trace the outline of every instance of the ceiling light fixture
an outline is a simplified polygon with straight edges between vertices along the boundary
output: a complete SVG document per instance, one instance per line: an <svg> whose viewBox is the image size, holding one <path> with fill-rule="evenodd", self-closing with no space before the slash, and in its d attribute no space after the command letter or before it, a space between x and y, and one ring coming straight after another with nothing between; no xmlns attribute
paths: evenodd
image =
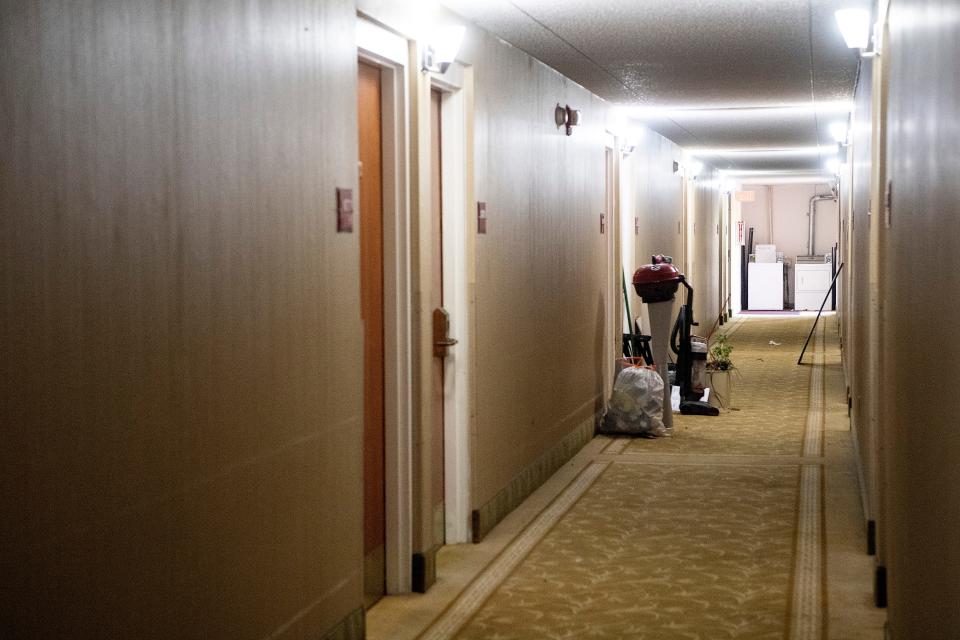
<svg viewBox="0 0 960 640"><path fill-rule="evenodd" d="M628 107L624 109L628 116L640 120L659 119L663 118L681 120L715 120L775 118L779 119L817 114L836 114L840 115L852 113L854 104L849 101L831 101L825 102L778 105L758 105L739 107L701 109L684 107Z"/></svg>
<svg viewBox="0 0 960 640"><path fill-rule="evenodd" d="M794 184L830 184L836 180L836 175L818 174L802 174L798 175L790 174L779 174L773 175L757 174L755 175L748 175L738 178L738 182L742 187L748 185L771 185Z"/></svg>
<svg viewBox="0 0 960 640"><path fill-rule="evenodd" d="M423 52L422 69L425 72L445 73L456 57L462 43L465 32L465 27L457 25L449 25L435 28L426 44Z"/></svg>
<svg viewBox="0 0 960 640"><path fill-rule="evenodd" d="M776 176L785 175L802 176L821 175L823 171L807 169L787 170L778 169L776 170L765 169L720 169L719 172L722 176Z"/></svg>
<svg viewBox="0 0 960 640"><path fill-rule="evenodd" d="M848 127L846 122L836 121L838 122L833 122L828 125L828 129L830 134L838 144L845 145L847 140Z"/></svg>
<svg viewBox="0 0 960 640"><path fill-rule="evenodd" d="M820 146L794 147L774 149L736 148L690 148L685 150L687 154L694 157L725 157L731 159L793 157L811 157L825 154L836 153L836 145L821 145Z"/></svg>
<svg viewBox="0 0 960 640"><path fill-rule="evenodd" d="M862 57L874 57L878 52L866 50L870 44L871 18L869 9L863 8L848 8L835 11L835 17L842 35L848 47L860 50Z"/></svg>

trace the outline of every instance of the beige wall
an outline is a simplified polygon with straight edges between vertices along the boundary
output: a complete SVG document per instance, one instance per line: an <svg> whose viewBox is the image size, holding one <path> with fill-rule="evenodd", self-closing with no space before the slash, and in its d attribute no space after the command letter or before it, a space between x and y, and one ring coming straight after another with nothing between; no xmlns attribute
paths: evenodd
<svg viewBox="0 0 960 640"><path fill-rule="evenodd" d="M792 304L794 300L794 267L798 255L808 255L809 227L808 209L811 196L831 193L830 184L782 184L778 185L750 185L743 188L755 192L755 201L741 204L746 236L750 227L755 228L754 245L773 243L791 265L788 271L788 300ZM829 254L834 244L838 242L838 225L839 205L838 201L820 201L817 206L814 251L819 255ZM772 202L772 234L768 214L768 202Z"/></svg>
<svg viewBox="0 0 960 640"><path fill-rule="evenodd" d="M960 246L960 189L956 131L960 116L960 84L955 73L946 73L960 56L960 25L955 4L925 0L895 0L890 7L890 34L883 55L889 71L887 174L892 182L892 202L885 246L882 295L887 310L882 345L892 377L882 390L887 399L885 464L888 472L888 555L891 635L894 640L956 638L960 624L960 432L957 426L960 398L936 382L937 374L952 369L960 351L951 336L952 321L960 312L960 286L957 275Z"/></svg>
<svg viewBox="0 0 960 640"><path fill-rule="evenodd" d="M486 33L478 31L470 55L475 77L475 199L487 203L487 234L476 237L475 393L474 508L482 506L528 465L598 410L602 401L603 339L605 298L606 236L600 234L599 215L604 211L605 103L554 71ZM569 138L552 120L557 102L582 110L582 123Z"/></svg>
<svg viewBox="0 0 960 640"><path fill-rule="evenodd" d="M652 255L659 254L674 256L679 266L682 262L684 246L681 231L683 201L683 180L680 173L673 172L673 161L682 162L682 151L680 147L654 132L644 129L636 133L637 148L624 165L624 178L630 182L632 214L626 218L633 226L633 217L639 218L639 232L633 235L634 243L633 253L635 264L624 266L632 314L643 318L643 332L650 332L649 320L646 309L630 284L633 272L642 264L648 264Z"/></svg>
<svg viewBox="0 0 960 640"><path fill-rule="evenodd" d="M684 199L684 180L681 173L673 170L673 162L683 163L683 150L671 141L647 129L640 129L633 132L636 149L624 163L624 179L628 181L630 210L625 217L630 229L625 237L633 240L632 252L635 264L624 266L632 314L641 317L644 333L650 330L647 309L630 285L632 274L640 265L649 263L652 255L661 254L673 256L676 264L685 274L694 289L694 315L700 326L694 328L694 333L706 335L717 320L720 310L719 255L720 194L717 173L707 166L696 179L687 181L689 198ZM685 201L689 212L687 231L691 236L684 243L683 210ZM635 227L633 218L639 218L639 228ZM677 306L686 297L677 296Z"/></svg>
<svg viewBox="0 0 960 640"><path fill-rule="evenodd" d="M694 255L694 268L691 284L694 289L694 318L701 326L693 328L693 334L706 336L714 326L718 324L720 309L720 228L720 197L718 185L718 175L711 167L706 167L694 182L693 197L693 219L695 223L692 246Z"/></svg>
<svg viewBox="0 0 960 640"><path fill-rule="evenodd" d="M776 243L778 251L784 252L784 257L794 263L798 255L807 255L809 233L807 210L812 195L831 194L830 184L783 184L779 185L747 185L743 189L755 192L755 202L742 202L742 214L746 228L755 227L755 244ZM838 201L823 201L817 203L817 210L814 249L817 255L827 254L838 240ZM772 199L773 227L771 234L767 210L768 192Z"/></svg>
<svg viewBox="0 0 960 640"><path fill-rule="evenodd" d="M869 261L871 216L869 215L871 174L872 102L871 61L863 60L861 68L860 80L856 90L854 113L852 119L851 144L852 161L851 206L847 225L851 241L849 263L845 267L844 279L849 289L850 334L844 355L851 398L851 421L859 450L865 501L865 518L875 521L878 507L878 480L875 460L876 434L868 419L869 367Z"/></svg>
<svg viewBox="0 0 960 640"><path fill-rule="evenodd" d="M360 395L357 234L335 234L334 187L356 187L354 6L348 1L193 2L87 2L2 2L0 70L3 125L0 129L0 307L3 446L0 450L2 634L23 637L260 638L288 624L286 637L316 637L361 604Z"/></svg>

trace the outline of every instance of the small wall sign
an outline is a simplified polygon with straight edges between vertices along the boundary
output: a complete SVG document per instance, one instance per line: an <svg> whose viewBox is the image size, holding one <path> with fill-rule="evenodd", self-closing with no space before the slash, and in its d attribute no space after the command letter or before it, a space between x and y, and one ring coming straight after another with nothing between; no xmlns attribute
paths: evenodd
<svg viewBox="0 0 960 640"><path fill-rule="evenodd" d="M487 223L486 214L486 202L477 202L477 230L478 234L486 234L486 221Z"/></svg>
<svg viewBox="0 0 960 640"><path fill-rule="evenodd" d="M337 229L338 233L353 233L353 202L352 189L340 188L336 188L337 208Z"/></svg>

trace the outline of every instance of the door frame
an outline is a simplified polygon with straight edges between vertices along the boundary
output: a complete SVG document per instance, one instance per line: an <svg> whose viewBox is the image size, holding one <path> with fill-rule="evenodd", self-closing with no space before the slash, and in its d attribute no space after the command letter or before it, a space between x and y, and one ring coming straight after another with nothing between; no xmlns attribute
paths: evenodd
<svg viewBox="0 0 960 640"><path fill-rule="evenodd" d="M606 286L607 302L606 306L607 320L605 324L607 352L604 364L603 386L603 403L609 398L613 388L616 360L622 349L622 328L624 324L624 317L622 296L621 213L621 182L620 178L621 156L617 137L611 131L606 131L604 150L604 200L603 207L605 218Z"/></svg>
<svg viewBox="0 0 960 640"><path fill-rule="evenodd" d="M408 45L407 40L363 17L357 16L357 58L381 69L382 100L384 311L384 383L386 571L386 594L406 593L411 590L412 569L410 559L412 555L412 398L412 351L409 184L408 177L408 112L407 84Z"/></svg>
<svg viewBox="0 0 960 640"><path fill-rule="evenodd" d="M443 280L443 301L450 318L451 336L459 340L445 360L444 381L444 480L445 544L467 543L472 541L470 492L471 482L471 369L474 359L472 333L475 273L474 269L475 239L469 208L472 197L472 119L473 69L454 61L444 74L430 73L425 91L438 90L441 95L441 149Z"/></svg>

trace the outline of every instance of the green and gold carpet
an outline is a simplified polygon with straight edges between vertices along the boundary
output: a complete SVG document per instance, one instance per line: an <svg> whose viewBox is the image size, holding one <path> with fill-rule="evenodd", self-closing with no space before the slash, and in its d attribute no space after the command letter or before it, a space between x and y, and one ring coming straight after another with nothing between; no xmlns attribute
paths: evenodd
<svg viewBox="0 0 960 640"><path fill-rule="evenodd" d="M719 640L737 638L813 640L826 637L823 536L823 387L824 335L836 332L834 318L824 321L802 367L795 363L812 320L806 317L748 319L736 325L730 339L738 372L732 409L718 417L676 416L673 437L658 439L611 439L566 489L507 546L422 635L422 639L451 638L494 640L552 638Z"/></svg>

